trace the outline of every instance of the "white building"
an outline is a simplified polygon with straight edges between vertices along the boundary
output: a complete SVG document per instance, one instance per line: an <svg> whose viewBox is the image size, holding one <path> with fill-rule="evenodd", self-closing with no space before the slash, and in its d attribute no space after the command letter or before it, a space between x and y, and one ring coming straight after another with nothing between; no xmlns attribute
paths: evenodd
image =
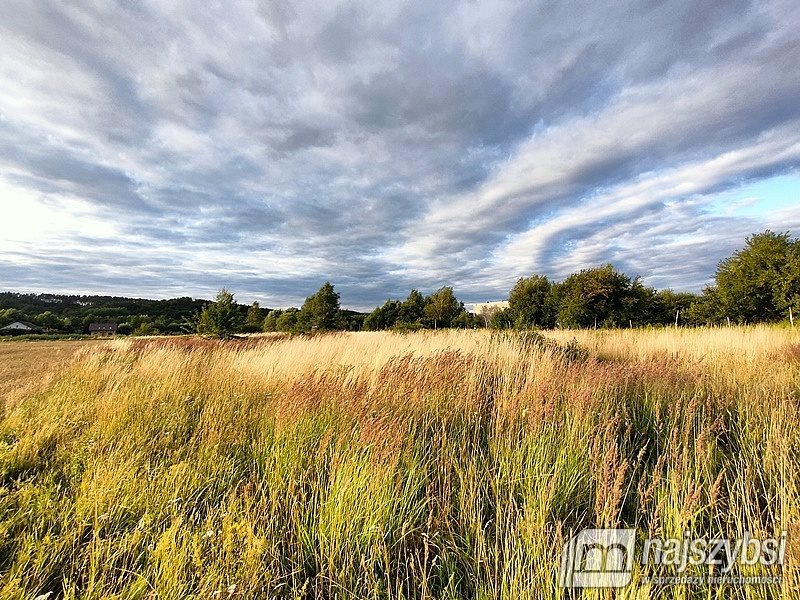
<svg viewBox="0 0 800 600"><path fill-rule="evenodd" d="M472 313L482 318L484 322L484 325L488 326L493 315L498 312L509 307L509 301L495 301L491 302L476 303L472 305Z"/></svg>
<svg viewBox="0 0 800 600"><path fill-rule="evenodd" d="M40 333L43 331L40 327L33 323L25 321L16 321L4 327L0 328L0 332L5 333L21 334L28 333Z"/></svg>
<svg viewBox="0 0 800 600"><path fill-rule="evenodd" d="M476 303L472 305L472 312L478 316L484 312L488 312L492 313L509 307L509 301L492 301L490 302Z"/></svg>

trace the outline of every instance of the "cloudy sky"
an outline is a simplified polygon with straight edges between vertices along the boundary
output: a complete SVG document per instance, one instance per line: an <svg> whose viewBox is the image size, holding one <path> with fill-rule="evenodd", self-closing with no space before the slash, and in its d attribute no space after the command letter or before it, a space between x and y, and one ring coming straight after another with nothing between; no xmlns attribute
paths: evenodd
<svg viewBox="0 0 800 600"><path fill-rule="evenodd" d="M210 1L2 0L0 16L0 288L21 291L110 293L145 297L210 296L222 285L265 306L296 305L329 278L347 306L366 309L418 286L425 293L450 284L465 302L503 298L518 277L537 272L559 279L573 271L609 262L655 287L697 291L711 279L717 262L743 244L745 236L768 228L800 235L800 2L679 0L630 2L314 2L274 0Z"/></svg>

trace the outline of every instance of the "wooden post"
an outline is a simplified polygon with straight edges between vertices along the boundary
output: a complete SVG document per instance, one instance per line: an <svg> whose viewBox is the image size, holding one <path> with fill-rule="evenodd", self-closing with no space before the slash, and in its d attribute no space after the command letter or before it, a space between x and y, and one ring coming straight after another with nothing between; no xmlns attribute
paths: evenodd
<svg viewBox="0 0 800 600"><path fill-rule="evenodd" d="M632 321L633 320L629 319L629 327L632 328Z"/></svg>
<svg viewBox="0 0 800 600"><path fill-rule="evenodd" d="M793 315L792 308L793 307L789 306L789 314L791 326L794 327L794 320Z"/></svg>
<svg viewBox="0 0 800 600"><path fill-rule="evenodd" d="M679 309L677 311L676 309L675 325L676 330L678 327L679 311L680 313Z"/></svg>

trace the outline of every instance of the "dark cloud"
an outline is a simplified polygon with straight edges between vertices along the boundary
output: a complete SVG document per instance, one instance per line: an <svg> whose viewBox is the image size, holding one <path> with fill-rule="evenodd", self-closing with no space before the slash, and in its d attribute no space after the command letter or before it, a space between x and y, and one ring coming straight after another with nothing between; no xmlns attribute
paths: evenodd
<svg viewBox="0 0 800 600"><path fill-rule="evenodd" d="M795 40L800 10L793 2L712 1L533 3L323 3L271 1L237 5L126 4L105 0L33 3L11 0L0 8L0 201L9 217L0 242L0 278L13 289L77 290L160 296L190 293L209 295L222 284L276 306L297 303L328 278L338 286L346 304L364 308L417 287L427 291L453 284L467 301L502 297L517 277L537 270L559 278L576 269L610 261L655 285L699 290L720 260L754 230L800 226L798 211L744 217L714 212L714 195L742 184L790 172L800 161L800 52Z"/></svg>

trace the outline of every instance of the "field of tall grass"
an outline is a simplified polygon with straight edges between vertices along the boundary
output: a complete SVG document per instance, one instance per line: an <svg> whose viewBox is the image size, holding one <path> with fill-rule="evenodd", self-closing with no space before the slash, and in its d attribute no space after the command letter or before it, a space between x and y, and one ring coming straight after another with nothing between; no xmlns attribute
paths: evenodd
<svg viewBox="0 0 800 600"><path fill-rule="evenodd" d="M800 334L790 329L752 327L688 330L548 332L541 336L469 331L340 334L310 337L271 336L221 342L192 339L121 340L87 347L73 363L35 391L5 402L0 430L0 598L139 599L226 598L488 598L800 598L799 554L791 536L800 518ZM632 585L620 590L564 590L558 587L558 567L565 541L583 527L636 527L639 536L681 537L684 531L706 537L773 537L791 531L781 586L659 587L643 581L649 573L636 566Z"/></svg>

